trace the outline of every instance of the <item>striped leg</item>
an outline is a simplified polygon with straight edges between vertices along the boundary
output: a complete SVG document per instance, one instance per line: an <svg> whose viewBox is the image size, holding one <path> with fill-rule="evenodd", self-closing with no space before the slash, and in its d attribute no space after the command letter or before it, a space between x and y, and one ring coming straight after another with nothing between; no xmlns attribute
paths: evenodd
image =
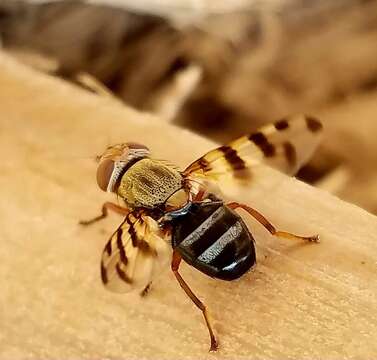
<svg viewBox="0 0 377 360"><path fill-rule="evenodd" d="M311 242L320 242L319 234L317 235L306 237L301 236L286 232L282 231L278 231L263 215L256 210L246 205L235 202L232 202L226 205L230 208L233 209L241 208L247 212L266 228L272 235L288 239L299 240L303 240Z"/></svg>
<svg viewBox="0 0 377 360"><path fill-rule="evenodd" d="M83 220L79 221L79 224L85 226L90 225L94 223L107 217L108 213L108 210L110 210L122 215L126 216L129 212L129 210L118 205L110 202L105 202L102 207L102 214L98 216L88 220Z"/></svg>
<svg viewBox="0 0 377 360"><path fill-rule="evenodd" d="M181 256L178 252L174 251L171 266L171 268L176 278L180 285L187 295L202 312L209 332L211 344L210 347L210 351L217 351L218 345L216 338L212 329L212 326L210 321L208 312L206 307L198 298L192 291L188 285L181 276L178 271L181 260Z"/></svg>

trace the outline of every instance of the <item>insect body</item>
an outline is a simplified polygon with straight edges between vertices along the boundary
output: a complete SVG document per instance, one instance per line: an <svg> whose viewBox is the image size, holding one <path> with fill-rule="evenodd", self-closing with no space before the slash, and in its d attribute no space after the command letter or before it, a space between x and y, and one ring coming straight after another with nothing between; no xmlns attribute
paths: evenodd
<svg viewBox="0 0 377 360"><path fill-rule="evenodd" d="M182 188L182 183L183 179L181 173L174 167L162 161L148 158L149 151L145 146L132 143L121 144L108 148L101 158L97 173L97 180L101 189L111 192L116 192L125 202L128 208L132 209L137 208L147 208L152 209L164 204L173 193Z"/></svg>
<svg viewBox="0 0 377 360"><path fill-rule="evenodd" d="M172 246L182 257L186 262L209 276L225 280L233 280L240 277L256 263L254 241L252 236L241 217L233 210L228 207L221 201L213 201L196 204L192 204L190 211L180 219L179 217L173 222L172 241Z"/></svg>
<svg viewBox="0 0 377 360"><path fill-rule="evenodd" d="M181 259L209 276L225 280L232 280L241 276L256 263L254 239L236 209L241 208L263 225L272 235L290 239L295 239L318 242L318 236L304 237L278 230L258 211L247 205L235 202L227 203L212 193L213 188L220 184L223 177L230 176L242 179L252 185L262 165L267 165L292 175L308 160L320 141L322 126L318 120L305 116L296 116L264 127L258 131L235 140L229 144L210 151L181 171L167 162L151 158L148 148L143 145L132 143L117 144L106 149L100 157L97 172L97 183L102 190L114 193L124 201L124 207L108 202L103 205L102 214L81 224L88 225L107 216L109 209L124 215L124 220L105 245L101 261L101 277L105 287L114 292L140 291L144 295L155 275L170 262L172 270L181 287L203 314L209 332L211 343L210 350L216 350L218 345L206 307L193 292L179 273Z"/></svg>
<svg viewBox="0 0 377 360"><path fill-rule="evenodd" d="M129 207L135 207L154 208L166 203L167 199L175 192L182 188L182 176L179 171L172 167L165 164L161 161L149 159L142 159L129 168L129 170L125 172L120 181L118 192L119 196L126 200Z"/></svg>

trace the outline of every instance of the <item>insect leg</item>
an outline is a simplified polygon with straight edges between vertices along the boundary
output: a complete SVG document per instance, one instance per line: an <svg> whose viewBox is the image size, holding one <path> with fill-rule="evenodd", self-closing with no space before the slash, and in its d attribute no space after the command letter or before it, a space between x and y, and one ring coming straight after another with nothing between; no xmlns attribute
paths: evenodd
<svg viewBox="0 0 377 360"><path fill-rule="evenodd" d="M199 202L204 198L205 192L203 189L200 189L199 192L198 192L193 200L193 201L198 202Z"/></svg>
<svg viewBox="0 0 377 360"><path fill-rule="evenodd" d="M230 208L233 209L241 208L247 212L252 216L268 230L272 235L283 238L297 240L297 239L302 240L313 242L319 242L320 240L319 235L305 237L282 231L278 231L263 215L256 210L246 205L235 202L232 202L226 205Z"/></svg>
<svg viewBox="0 0 377 360"><path fill-rule="evenodd" d="M83 220L79 221L80 226L81 225L89 225L94 223L107 217L108 213L108 210L110 210L122 215L126 216L129 212L129 210L118 205L110 202L105 202L102 207L102 214L89 220Z"/></svg>
<svg viewBox="0 0 377 360"><path fill-rule="evenodd" d="M206 307L192 291L188 285L181 276L178 271L181 260L181 257L178 252L174 251L171 266L171 268L179 284L185 292L194 303L202 312L209 332L211 343L210 347L210 351L217 351L218 345L216 338L212 329L212 326L210 321L208 312Z"/></svg>

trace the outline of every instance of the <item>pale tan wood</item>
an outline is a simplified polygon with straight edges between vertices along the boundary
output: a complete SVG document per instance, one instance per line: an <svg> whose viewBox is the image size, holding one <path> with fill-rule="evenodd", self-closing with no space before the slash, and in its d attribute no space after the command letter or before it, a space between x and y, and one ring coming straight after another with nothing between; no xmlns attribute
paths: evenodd
<svg viewBox="0 0 377 360"><path fill-rule="evenodd" d="M238 281L227 283L210 279L183 264L182 273L193 289L210 308L220 342L218 354L208 354L208 337L201 315L181 290L170 273L162 274L147 298L141 299L136 295L115 295L102 288L99 276L99 259L102 248L111 232L121 219L115 215L101 224L83 229L78 226L78 220L96 215L103 201L112 197L100 192L95 183L95 163L88 158L99 153L108 143L127 140L139 141L149 145L158 157L170 159L183 166L215 145L209 141L121 105L108 98L103 98L29 69L0 54L0 152L2 156L0 177L1 207L0 227L1 231L0 262L1 285L0 306L0 359L120 358L171 359L239 358L268 359L306 358L339 359L369 359L377 357L377 280L377 222L375 217L326 193L267 169L266 178L260 189L241 190L235 198L256 207L279 228L304 234L320 233L322 237L322 244L306 244L274 239L254 222L248 220L257 240L258 267Z"/></svg>

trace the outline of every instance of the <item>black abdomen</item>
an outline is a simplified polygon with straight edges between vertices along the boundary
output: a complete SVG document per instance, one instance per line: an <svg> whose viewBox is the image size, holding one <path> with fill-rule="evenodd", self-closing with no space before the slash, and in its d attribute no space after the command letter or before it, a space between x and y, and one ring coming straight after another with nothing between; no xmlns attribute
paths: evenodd
<svg viewBox="0 0 377 360"><path fill-rule="evenodd" d="M193 266L207 275L225 280L232 280L238 278L242 275L254 265L256 261L254 243L253 238L242 219L236 212L226 206L220 201L205 203L193 204L187 214L180 216L173 221L172 247L178 251L186 262Z"/></svg>

